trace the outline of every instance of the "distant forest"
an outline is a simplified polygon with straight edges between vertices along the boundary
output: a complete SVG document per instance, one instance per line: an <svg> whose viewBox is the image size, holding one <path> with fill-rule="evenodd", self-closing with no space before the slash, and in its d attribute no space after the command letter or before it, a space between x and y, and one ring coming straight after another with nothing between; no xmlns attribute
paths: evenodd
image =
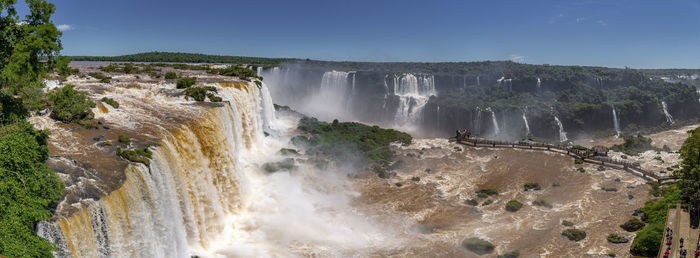
<svg viewBox="0 0 700 258"><path fill-rule="evenodd" d="M212 55L188 53L160 52L147 52L145 53L141 53L117 56L70 56L69 58L73 61L104 61L127 62L164 62L187 63L220 63L243 64L248 64L262 66L275 66L286 61L291 61L295 59L281 58L272 58L254 57L234 56Z"/></svg>

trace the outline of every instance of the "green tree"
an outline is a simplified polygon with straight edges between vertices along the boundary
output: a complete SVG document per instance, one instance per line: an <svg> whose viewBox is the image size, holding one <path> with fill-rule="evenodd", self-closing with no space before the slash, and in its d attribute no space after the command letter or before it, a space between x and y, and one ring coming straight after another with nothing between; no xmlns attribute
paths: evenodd
<svg viewBox="0 0 700 258"><path fill-rule="evenodd" d="M688 203L695 203L700 204L700 128L696 128L696 129L689 131L690 135L686 140L680 151L682 160L682 166L677 175L680 179L679 184L681 191L683 200Z"/></svg>
<svg viewBox="0 0 700 258"><path fill-rule="evenodd" d="M52 118L65 122L76 122L87 119L92 119L94 115L90 109L95 107L95 103L88 98L87 97L85 92L75 90L73 85L67 85L63 87L49 92L48 97L49 104L52 110L51 115Z"/></svg>

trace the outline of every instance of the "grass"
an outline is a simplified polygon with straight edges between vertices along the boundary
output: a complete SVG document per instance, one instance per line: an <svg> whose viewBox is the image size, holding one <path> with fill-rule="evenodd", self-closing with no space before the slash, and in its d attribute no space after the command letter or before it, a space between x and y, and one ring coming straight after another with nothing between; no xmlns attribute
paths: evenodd
<svg viewBox="0 0 700 258"><path fill-rule="evenodd" d="M463 240L462 242L462 246L468 250L469 250L479 255L482 255L490 253L495 249L495 246L491 243L485 240L478 238L474 237L472 238L468 238Z"/></svg>

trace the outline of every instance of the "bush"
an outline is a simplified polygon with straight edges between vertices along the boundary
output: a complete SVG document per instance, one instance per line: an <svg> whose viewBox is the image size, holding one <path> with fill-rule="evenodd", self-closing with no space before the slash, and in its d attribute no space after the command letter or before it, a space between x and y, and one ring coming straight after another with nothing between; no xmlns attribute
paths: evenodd
<svg viewBox="0 0 700 258"><path fill-rule="evenodd" d="M607 236L607 240L608 242L616 244L625 243L629 242L629 240L627 237L621 236L617 234L612 233Z"/></svg>
<svg viewBox="0 0 700 258"><path fill-rule="evenodd" d="M498 255L497 258L518 258L520 254L518 249L510 252L502 254L503 255Z"/></svg>
<svg viewBox="0 0 700 258"><path fill-rule="evenodd" d="M585 162L581 159L575 159L574 163L578 165L582 164Z"/></svg>
<svg viewBox="0 0 700 258"><path fill-rule="evenodd" d="M559 187L560 185L560 183L556 181L552 183L552 187Z"/></svg>
<svg viewBox="0 0 700 258"><path fill-rule="evenodd" d="M215 92L217 91L215 87L189 87L185 89L185 95L192 98L196 101L204 101L206 97L210 94L212 94L208 92L211 91ZM222 99L218 99L219 101Z"/></svg>
<svg viewBox="0 0 700 258"><path fill-rule="evenodd" d="M526 183L524 186L524 190L526 191L533 190L540 190L542 189L539 183Z"/></svg>
<svg viewBox="0 0 700 258"><path fill-rule="evenodd" d="M128 143L130 142L130 138L128 136L122 135L118 135L118 142L123 143Z"/></svg>
<svg viewBox="0 0 700 258"><path fill-rule="evenodd" d="M581 173L585 173L585 169L580 167L576 169L578 170L577 171Z"/></svg>
<svg viewBox="0 0 700 258"><path fill-rule="evenodd" d="M552 208L552 205L548 203L544 200L537 200L532 203L535 206L539 206L548 208Z"/></svg>
<svg viewBox="0 0 700 258"><path fill-rule="evenodd" d="M564 226L569 227L575 226L574 225L574 223L570 221L566 220L563 220L561 224Z"/></svg>
<svg viewBox="0 0 700 258"><path fill-rule="evenodd" d="M165 79L177 79L178 77L176 73L174 72L166 72L164 76Z"/></svg>
<svg viewBox="0 0 700 258"><path fill-rule="evenodd" d="M481 204L482 206L486 206L493 203L493 200L489 199L486 200Z"/></svg>
<svg viewBox="0 0 700 258"><path fill-rule="evenodd" d="M586 235L586 232L582 230L573 228L572 228L562 231L562 235L568 238L569 240L578 242L579 241L585 239Z"/></svg>
<svg viewBox="0 0 700 258"><path fill-rule="evenodd" d="M617 188L611 187L604 187L600 189L604 190L602 191L611 192L617 192Z"/></svg>
<svg viewBox="0 0 700 258"><path fill-rule="evenodd" d="M105 97L104 97L100 100L103 102L110 105L111 106L115 108L119 108L119 103L115 100L111 98Z"/></svg>
<svg viewBox="0 0 700 258"><path fill-rule="evenodd" d="M522 208L522 203L516 200L511 200L505 205L505 209L510 212L516 212L520 209Z"/></svg>
<svg viewBox="0 0 700 258"><path fill-rule="evenodd" d="M622 152L629 155L636 155L642 152L649 150L656 150L657 148L651 145L652 140L643 136L640 133L636 136L624 136L624 143L617 145L613 145L610 149L617 151Z"/></svg>
<svg viewBox="0 0 700 258"><path fill-rule="evenodd" d="M88 99L86 94L87 93L75 90L73 85L67 85L63 87L49 92L48 97L49 105L52 111L50 115L54 119L68 123L73 122L78 122L82 120L92 119L94 115L90 109L95 107L95 103Z"/></svg>
<svg viewBox="0 0 700 258"><path fill-rule="evenodd" d="M176 83L176 88L179 89L184 89L188 88L196 83L196 78L194 77L190 77L188 78L183 78L179 79Z"/></svg>
<svg viewBox="0 0 700 258"><path fill-rule="evenodd" d="M481 255L491 253L495 248L495 246L489 242L485 240L478 238L474 237L472 238L464 239L462 242L462 246L467 249L477 254Z"/></svg>
<svg viewBox="0 0 700 258"><path fill-rule="evenodd" d="M632 217L626 222L620 225L621 228L629 232L635 232L643 228L645 225L644 223L635 217Z"/></svg>
<svg viewBox="0 0 700 258"><path fill-rule="evenodd" d="M648 224L643 228L637 232L632 244L631 251L634 255L652 257L658 254L662 239L663 239L668 208L673 206L681 201L681 194L676 184L664 187L660 187L660 191L663 198L657 201L652 201L646 202L644 206L638 210L642 213L644 219Z"/></svg>
<svg viewBox="0 0 700 258"><path fill-rule="evenodd" d="M484 198L495 195L499 195L498 194L497 190L493 189L481 189L476 192L478 198Z"/></svg>
<svg viewBox="0 0 700 258"><path fill-rule="evenodd" d="M148 149L148 145L147 147L141 149L127 150L122 150L122 149L118 147L116 151L116 152L118 156L130 161L133 162L141 163L147 166L151 165L150 164L150 160L148 160L152 158L152 152Z"/></svg>
<svg viewBox="0 0 700 258"><path fill-rule="evenodd" d="M92 72L88 74L88 75L92 77L100 80L100 82L105 83L110 83L111 79L111 77L104 75L101 73L96 72Z"/></svg>

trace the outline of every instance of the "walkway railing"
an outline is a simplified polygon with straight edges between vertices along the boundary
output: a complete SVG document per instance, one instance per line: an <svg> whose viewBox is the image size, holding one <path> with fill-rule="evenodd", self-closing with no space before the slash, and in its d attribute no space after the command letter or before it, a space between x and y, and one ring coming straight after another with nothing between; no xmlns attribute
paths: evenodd
<svg viewBox="0 0 700 258"><path fill-rule="evenodd" d="M567 145L545 143L529 141L506 141L471 138L465 138L461 137L457 138L457 142L469 146L505 147L519 149L528 149L545 150L559 152L563 154L564 152L568 155L588 162L595 161L599 162L603 165L617 165L622 166L622 169L641 175L644 179L653 179L660 182L671 179L671 177L665 176L660 176L655 173L646 170L640 167L639 164L631 162L627 160L611 158L611 157L595 155L595 152L591 150L584 150L573 148Z"/></svg>

